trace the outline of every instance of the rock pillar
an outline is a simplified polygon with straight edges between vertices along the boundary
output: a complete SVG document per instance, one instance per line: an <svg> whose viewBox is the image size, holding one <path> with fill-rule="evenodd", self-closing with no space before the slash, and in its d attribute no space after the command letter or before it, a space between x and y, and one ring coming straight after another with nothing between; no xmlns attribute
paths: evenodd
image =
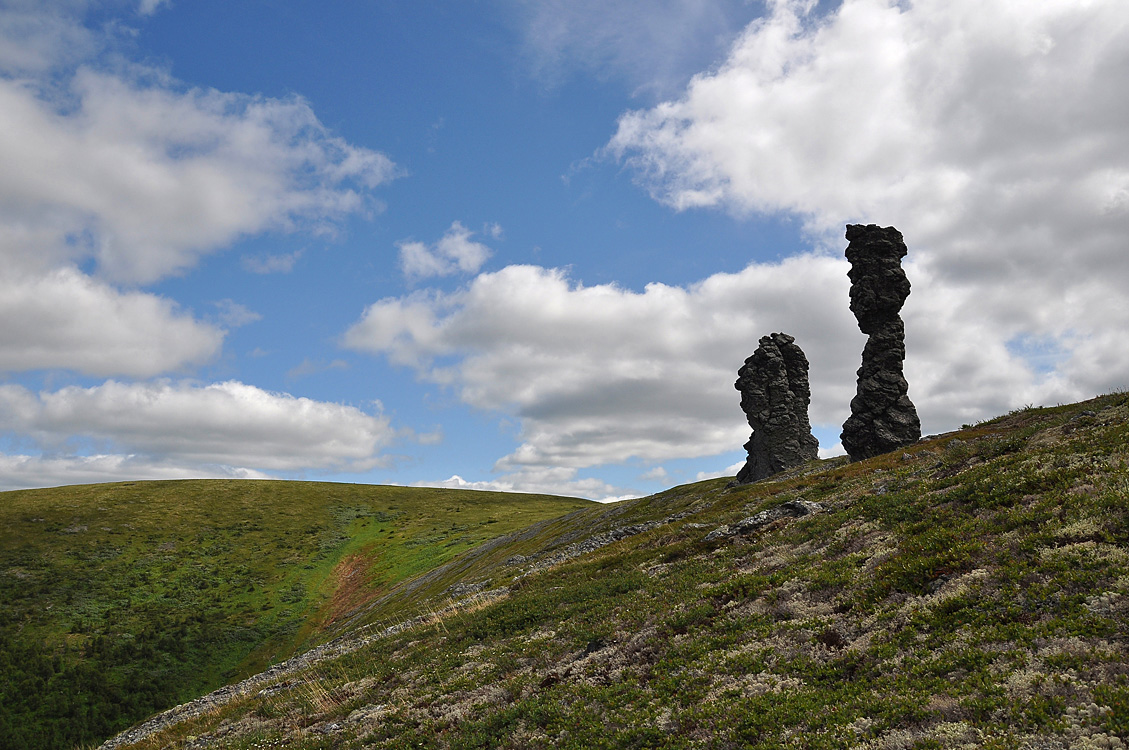
<svg viewBox="0 0 1129 750"><path fill-rule="evenodd" d="M775 333L759 339L759 346L739 370L735 388L741 392L741 406L753 431L750 439L744 446L748 453L748 460L730 486L750 483L818 457L818 440L812 435L807 411L810 400L807 359L793 337L783 333Z"/></svg>
<svg viewBox="0 0 1129 750"><path fill-rule="evenodd" d="M899 313L910 292L910 284L900 263L907 252L901 233L893 227L882 228L875 225L846 225L846 239L850 241L845 254L851 265L850 309L857 319L860 330L868 336L858 374L857 394L851 401L851 415L844 424L841 440L852 461L862 460L916 442L921 434L919 417L908 395L908 384L903 375L903 363L905 358L904 325Z"/></svg>

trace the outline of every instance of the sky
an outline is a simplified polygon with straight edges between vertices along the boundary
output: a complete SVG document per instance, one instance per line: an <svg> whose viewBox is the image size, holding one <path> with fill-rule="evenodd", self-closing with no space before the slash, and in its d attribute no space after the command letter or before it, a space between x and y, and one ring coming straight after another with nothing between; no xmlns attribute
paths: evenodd
<svg viewBox="0 0 1129 750"><path fill-rule="evenodd" d="M811 363L811 420L823 456L836 455L865 341L849 311L845 224L896 225L909 246L906 375L926 433L939 433L1029 405L1066 403L1129 387L1129 9L1124 0L767 0L497 0L327 3L302 0L0 0L0 489L187 477L278 478L544 492L611 501L738 471L749 431L732 382L760 337L779 330L794 335Z"/></svg>

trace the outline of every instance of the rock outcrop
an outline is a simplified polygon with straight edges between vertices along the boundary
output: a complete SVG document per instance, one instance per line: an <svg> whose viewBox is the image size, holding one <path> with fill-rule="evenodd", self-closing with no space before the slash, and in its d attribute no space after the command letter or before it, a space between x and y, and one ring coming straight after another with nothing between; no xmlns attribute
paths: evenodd
<svg viewBox="0 0 1129 750"><path fill-rule="evenodd" d="M903 375L903 363L905 358L904 325L899 313L910 292L910 284L900 263L907 252L901 233L893 227L882 228L875 225L846 225L846 237L849 243L845 254L851 265L850 307L862 332L868 335L858 375L857 395L851 401L851 415L844 424L841 441L852 461L862 460L916 442L921 436L920 421L915 408L908 396L908 384Z"/></svg>
<svg viewBox="0 0 1129 750"><path fill-rule="evenodd" d="M808 501L800 499L786 502L779 506L761 512L730 525L722 525L709 533L703 538L706 542L742 535L749 535L782 518L799 517L822 511L824 507L821 503Z"/></svg>
<svg viewBox="0 0 1129 750"><path fill-rule="evenodd" d="M782 332L760 338L758 347L739 370L735 388L741 392L741 407L754 431L744 447L749 455L747 461L731 485L739 485L760 480L789 467L804 463L818 457L818 441L811 433L807 410L810 400L807 359L792 337Z"/></svg>

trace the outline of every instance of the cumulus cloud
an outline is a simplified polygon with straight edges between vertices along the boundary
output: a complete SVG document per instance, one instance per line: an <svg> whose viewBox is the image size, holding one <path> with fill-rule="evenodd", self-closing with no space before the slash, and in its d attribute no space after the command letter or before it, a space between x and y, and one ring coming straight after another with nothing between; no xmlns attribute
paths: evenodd
<svg viewBox="0 0 1129 750"><path fill-rule="evenodd" d="M35 442L39 455L7 455L3 461L7 484L25 486L39 476L57 476L68 466L78 472L76 481L94 471L109 477L141 466L146 477L167 472L212 475L222 467L223 475L257 476L264 472L299 472L323 470L365 471L383 463L380 453L396 436L385 415L367 413L353 406L316 401L267 391L235 381L202 385L189 382L124 383L109 381L93 388L71 387L36 393L14 383L0 386L0 425Z"/></svg>
<svg viewBox="0 0 1129 750"><path fill-rule="evenodd" d="M117 23L88 28L82 21L88 4L79 0L14 1L0 9L0 279L0 305L6 322L0 334L0 371L62 369L89 375L144 377L183 370L212 360L221 349L224 332L159 296L135 288L190 269L202 255L217 252L243 236L271 230L331 232L340 218L377 208L370 191L399 173L385 155L349 144L326 129L301 97L280 99L186 87L160 69L130 63L114 51ZM237 326L255 319L252 312L225 303L218 314L220 325ZM297 254L250 265L259 272L289 270ZM142 0L136 9L143 15L156 11L162 0Z"/></svg>
<svg viewBox="0 0 1129 750"><path fill-rule="evenodd" d="M216 251L244 235L275 229L322 228L330 221L367 208L363 190L392 179L397 169L386 156L350 145L326 131L303 99L275 99L181 87L146 70L127 77L81 67L71 78L66 96L61 100L21 80L0 79L0 161L7 166L0 174L0 225L36 228L53 239L51 246L56 262L94 257L101 275L117 281L147 283L191 267L202 254Z"/></svg>
<svg viewBox="0 0 1129 750"><path fill-rule="evenodd" d="M846 0L833 12L819 17L808 2L778 0L769 16L750 25L717 71L697 75L680 98L622 116L607 151L625 161L656 198L677 209L720 206L739 214L792 214L803 218L816 246L833 248L845 222L858 220L898 226L911 248L910 271L915 290L906 308L910 380L937 412L980 418L999 406L1066 400L1129 384L1129 308L1122 303L1129 267L1123 240L1129 233L1129 100L1118 93L1129 78L1129 6L1115 0L1079 3L1062 0L1022 6L1000 0Z"/></svg>
<svg viewBox="0 0 1129 750"><path fill-rule="evenodd" d="M737 369L766 332L784 330L796 336L813 362L813 416L816 422L841 422L853 391L853 375L863 340L849 314L845 260L804 254L778 263L753 265L738 274L718 274L685 288L652 283L641 293L610 285L584 286L569 279L563 270L514 265L476 277L466 289L448 294L426 291L373 303L342 339L346 347L385 355L393 362L413 367L423 377L454 388L463 402L480 409L510 413L520 418L522 445L496 463L500 472L536 468L581 468L636 458L655 463L671 458L705 456L733 450L748 439L733 383Z"/></svg>
<svg viewBox="0 0 1129 750"><path fill-rule="evenodd" d="M414 281L429 277L452 275L457 272L466 273L476 273L491 254L490 248L470 238L475 234L456 220L439 240L430 246L418 241L406 240L396 243L400 253L400 267L408 279ZM501 236L502 230L499 224L489 224L486 230L495 239Z"/></svg>
<svg viewBox="0 0 1129 750"><path fill-rule="evenodd" d="M684 288L652 284L640 293L608 285L584 287L560 271L519 265L480 275L458 293L421 292L372 304L345 336L346 346L381 354L456 392L470 406L512 414L519 419L521 445L496 463L497 471L587 467L636 460L648 463L730 452L748 437L731 384L737 367L763 334L781 330L795 335L811 361L813 425L836 433L847 413L864 340L848 310L843 224L859 221L899 226L912 249L905 265L914 289L902 313L907 323L907 374L926 432L941 431L1021 405L1075 400L1129 383L1129 307L1123 303L1129 275L1129 101L1118 93L1129 76L1129 6L1110 0L1082 4L1061 0L1028 7L996 0L847 0L822 16L813 2L777 0L767 16L748 25L721 67L693 78L682 97L623 115L606 152L623 160L657 199L679 210L718 206L739 215L791 215L802 219L812 247L779 263L754 263L738 274L717 274Z"/></svg>
<svg viewBox="0 0 1129 750"><path fill-rule="evenodd" d="M0 371L11 372L50 369L67 369L88 375L148 377L208 362L218 354L225 334L221 329L196 320L165 298L142 292L123 292L67 266L40 274L23 274L12 271L0 271L0 350Z"/></svg>
<svg viewBox="0 0 1129 750"><path fill-rule="evenodd" d="M836 434L848 414L864 340L849 309L847 264L843 258L806 252L775 263L755 263L738 273L720 273L685 287L650 284L641 293L611 285L586 286L572 281L563 270L517 265L477 276L466 289L450 293L422 291L373 303L343 337L344 346L385 356L392 362L414 368L421 377L455 390L462 402L479 409L510 414L519 419L521 445L495 463L497 472L568 470L639 460L650 463L723 454L739 449L750 433L732 385L738 368L765 334L780 330L794 335L809 359L813 398L809 414L816 429ZM932 282L928 268L910 264L909 275L915 285L905 312L909 331L907 373L926 432L937 432L1010 409L1015 403L1064 401L1082 396L1079 385L1034 369L1021 353L991 333L987 320L972 328L961 311L974 302ZM824 445L824 455L836 455L842 448Z"/></svg>

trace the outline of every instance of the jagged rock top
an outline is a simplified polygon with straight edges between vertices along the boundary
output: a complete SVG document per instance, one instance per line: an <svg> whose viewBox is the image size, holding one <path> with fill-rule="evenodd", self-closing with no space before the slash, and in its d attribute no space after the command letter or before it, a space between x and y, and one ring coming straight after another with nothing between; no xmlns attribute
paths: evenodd
<svg viewBox="0 0 1129 750"><path fill-rule="evenodd" d="M846 237L850 243L846 250L846 256L851 265L848 275L851 282L850 297L850 309L856 317L861 331L869 335L877 332L882 325L897 316L910 292L910 283L901 265L901 260L908 252L901 233L894 227L882 227L872 225L846 225Z"/></svg>

